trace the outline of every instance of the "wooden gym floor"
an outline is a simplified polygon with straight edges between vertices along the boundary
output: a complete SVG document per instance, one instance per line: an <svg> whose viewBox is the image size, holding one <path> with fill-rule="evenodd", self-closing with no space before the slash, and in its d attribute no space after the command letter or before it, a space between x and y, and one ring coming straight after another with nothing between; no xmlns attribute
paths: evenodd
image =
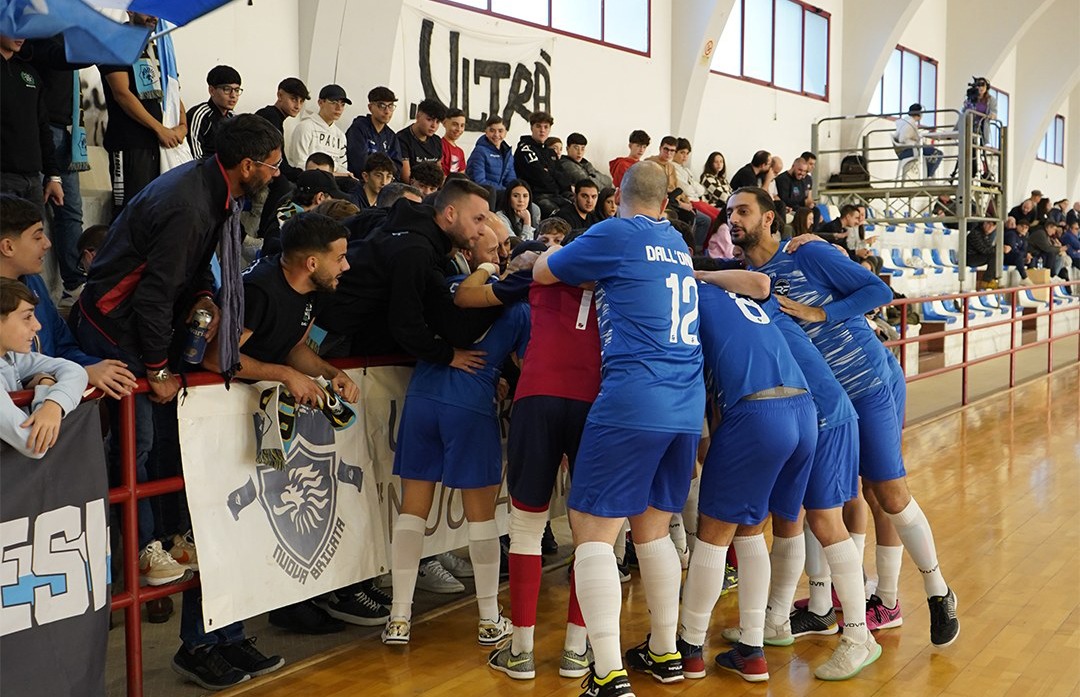
<svg viewBox="0 0 1080 697"><path fill-rule="evenodd" d="M712 639L705 649L709 675L704 679L664 686L643 675L631 676L637 695L806 695L1015 697L1080 694L1080 367L1075 366L905 432L904 447L911 489L932 522L944 574L958 598L962 631L954 646L937 650L929 644L928 616L919 572L906 557L900 582L905 625L876 633L883 650L882 659L845 684L816 681L811 670L829 656L837 638L800 639L790 648L766 648L771 680L756 686L712 667L712 657L723 648L718 630L737 621L737 594L722 597L713 615ZM567 697L580 694L579 682L557 676L568 587L564 568L544 574L537 631L537 679L517 682L485 667L486 650L476 645L476 605L467 599L416 620L409 648L387 648L372 636L292 666L227 693L249 697L380 695L523 695ZM623 588L622 641L624 648L642 641L649 627L643 589L636 574ZM867 572L873 577L873 535L868 537ZM509 608L509 592L500 593L502 605ZM805 579L798 594L805 597Z"/></svg>

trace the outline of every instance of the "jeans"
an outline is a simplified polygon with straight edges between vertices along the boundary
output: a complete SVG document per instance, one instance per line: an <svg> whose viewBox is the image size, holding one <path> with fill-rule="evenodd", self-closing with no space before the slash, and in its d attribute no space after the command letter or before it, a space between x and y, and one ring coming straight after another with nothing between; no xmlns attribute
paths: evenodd
<svg viewBox="0 0 1080 697"><path fill-rule="evenodd" d="M180 629L180 637L185 648L190 651L198 647L216 645L237 644L245 639L245 632L242 622L236 622L208 632L205 631L201 606L202 592L200 588L187 590L183 594Z"/></svg>
<svg viewBox="0 0 1080 697"><path fill-rule="evenodd" d="M34 202L40 205L43 200L42 178L40 174L29 175L13 173L2 173L0 177L0 192L13 194L17 196Z"/></svg>
<svg viewBox="0 0 1080 697"><path fill-rule="evenodd" d="M82 203L78 172L68 170L71 160L71 135L66 128L50 126L56 151L56 159L61 170L61 181L64 197L63 206L49 205L53 217L52 232L52 240L63 284L66 290L71 290L85 282L85 274L78 271L78 261L77 242L83 230Z"/></svg>
<svg viewBox="0 0 1080 697"><path fill-rule="evenodd" d="M921 149L926 160L927 170L927 177L932 179L941 162L943 153L939 149L929 146L925 146ZM914 156L914 148L909 147L899 150L897 154L898 159L902 160L910 158Z"/></svg>

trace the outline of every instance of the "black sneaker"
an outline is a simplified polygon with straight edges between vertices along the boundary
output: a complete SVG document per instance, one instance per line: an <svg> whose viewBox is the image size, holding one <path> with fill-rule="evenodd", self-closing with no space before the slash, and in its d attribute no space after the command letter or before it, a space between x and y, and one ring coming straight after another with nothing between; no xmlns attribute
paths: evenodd
<svg viewBox="0 0 1080 697"><path fill-rule="evenodd" d="M380 588L374 579L370 579L360 583L360 589L370 598L379 604L388 607L392 605L393 599L391 594Z"/></svg>
<svg viewBox="0 0 1080 697"><path fill-rule="evenodd" d="M825 615L817 615L807 608L794 610L789 616L791 636L795 638L810 635L830 635L835 634L839 631L835 612L831 607Z"/></svg>
<svg viewBox="0 0 1080 697"><path fill-rule="evenodd" d="M336 592L316 601L319 607L323 609L330 617L352 624L362 626L383 626L390 615L389 609L368 596L365 591L357 589L353 593Z"/></svg>
<svg viewBox="0 0 1080 697"><path fill-rule="evenodd" d="M636 554L636 550L633 543L632 532L626 532L627 537L625 549L624 562L626 566L636 568L639 566Z"/></svg>
<svg viewBox="0 0 1080 697"><path fill-rule="evenodd" d="M597 678L591 665L589 674L585 676L581 686L585 691L579 697L635 697L625 670L616 670L601 678Z"/></svg>
<svg viewBox="0 0 1080 697"><path fill-rule="evenodd" d="M215 691L222 690L251 679L250 675L236 668L223 657L218 646L197 647L192 653L181 647L174 656L171 665L174 672L208 690Z"/></svg>
<svg viewBox="0 0 1080 697"><path fill-rule="evenodd" d="M928 599L930 618L930 632L932 644L943 647L952 644L958 636L960 628L956 612L957 598L955 593L950 589L945 596L933 596Z"/></svg>
<svg viewBox="0 0 1080 697"><path fill-rule="evenodd" d="M499 537L500 547L500 580L505 580L509 578L510 570L509 556L510 552L510 540L509 535L503 535Z"/></svg>
<svg viewBox="0 0 1080 697"><path fill-rule="evenodd" d="M649 642L648 638L641 644L628 650L625 655L626 664L631 669L649 674L662 683L671 683L680 681L684 679L682 657L678 651L658 656L649 649Z"/></svg>
<svg viewBox="0 0 1080 697"><path fill-rule="evenodd" d="M250 637L236 644L224 645L218 647L219 652L224 659L235 668L253 677L264 675L277 670L285 664L285 659L279 655L265 656L255 647L256 637Z"/></svg>
<svg viewBox="0 0 1080 697"><path fill-rule="evenodd" d="M309 601L299 603L274 610L269 613L270 624L280 628L302 634L319 635L334 633L344 631L345 623L340 620L330 617L326 612Z"/></svg>
<svg viewBox="0 0 1080 697"><path fill-rule="evenodd" d="M620 583L628 583L631 579L629 565L624 562L620 563L617 559L617 568L619 575Z"/></svg>
<svg viewBox="0 0 1080 697"><path fill-rule="evenodd" d="M541 547L542 555L553 555L558 553L559 546L553 534L550 522L548 522L543 533L541 541Z"/></svg>

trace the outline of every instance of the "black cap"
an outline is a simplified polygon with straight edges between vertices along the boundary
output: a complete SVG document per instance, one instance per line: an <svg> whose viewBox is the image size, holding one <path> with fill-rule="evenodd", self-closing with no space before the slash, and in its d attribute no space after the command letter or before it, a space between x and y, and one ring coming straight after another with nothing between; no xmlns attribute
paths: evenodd
<svg viewBox="0 0 1080 697"><path fill-rule="evenodd" d="M524 253L531 251L540 254L544 253L547 249L547 247L542 241L536 240L520 242L511 252L510 257L511 260Z"/></svg>
<svg viewBox="0 0 1080 697"><path fill-rule="evenodd" d="M396 96L392 90L384 86L378 86L369 91L367 97L369 103L382 102L394 102L398 101Z"/></svg>
<svg viewBox="0 0 1080 697"><path fill-rule="evenodd" d="M237 70L229 66L223 65L218 65L211 69L207 75L207 82L208 86L214 87L222 85L241 84L241 77Z"/></svg>
<svg viewBox="0 0 1080 697"><path fill-rule="evenodd" d="M914 103L909 106L908 111L908 115L915 116L921 116L924 110L923 106L919 103Z"/></svg>
<svg viewBox="0 0 1080 697"><path fill-rule="evenodd" d="M293 77L287 77L278 84L278 89L298 98L306 100L310 100L310 94L308 89L304 83L299 78Z"/></svg>
<svg viewBox="0 0 1080 697"><path fill-rule="evenodd" d="M322 170L308 170L301 173L296 179L297 193L306 196L312 196L316 193L325 193L333 198L347 200L347 196L338 187L333 174Z"/></svg>
<svg viewBox="0 0 1080 697"><path fill-rule="evenodd" d="M319 99L332 100L340 100L349 105L353 104L347 96L345 91L341 86L334 84L330 84L325 86L320 90Z"/></svg>

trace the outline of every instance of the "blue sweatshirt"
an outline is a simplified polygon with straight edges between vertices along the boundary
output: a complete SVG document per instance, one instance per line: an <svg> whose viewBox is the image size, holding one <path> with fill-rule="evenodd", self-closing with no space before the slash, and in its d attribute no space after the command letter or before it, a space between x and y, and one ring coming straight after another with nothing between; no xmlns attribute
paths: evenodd
<svg viewBox="0 0 1080 697"><path fill-rule="evenodd" d="M67 324L59 314L49 295L48 289L41 275L25 275L19 278L38 298L38 303L35 308L35 316L43 328L37 334L35 351L50 357L62 358L76 363L84 367L99 363L103 359L91 356L82 351Z"/></svg>

